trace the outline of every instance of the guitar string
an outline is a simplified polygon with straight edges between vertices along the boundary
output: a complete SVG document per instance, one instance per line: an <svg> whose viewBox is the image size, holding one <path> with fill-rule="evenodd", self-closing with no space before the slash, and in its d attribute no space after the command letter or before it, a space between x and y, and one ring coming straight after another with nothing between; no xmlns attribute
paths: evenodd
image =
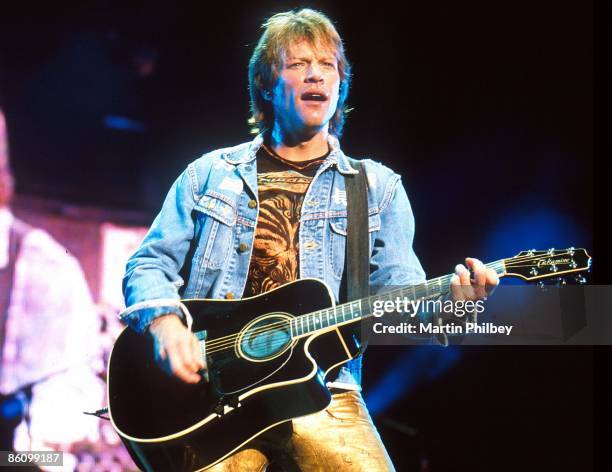
<svg viewBox="0 0 612 472"><path fill-rule="evenodd" d="M304 319L308 325L310 322L317 323L316 316L327 315L328 317L330 313L322 313L324 310L337 312L337 309L348 304L344 304L336 307L331 307L312 313L301 315L292 319L295 320L297 327L298 322L303 325ZM249 331L247 332L252 335L261 333L274 328L285 326L289 323L285 320L278 322L269 324L261 328ZM241 333L235 333L218 338L208 343L209 347L216 347L221 342L227 339L227 343L233 343L236 338ZM426 283L429 285L445 285L454 274L448 274L432 279ZM393 290L377 296L393 296L399 290ZM493 267L498 266L504 261L502 260L487 264L487 266ZM400 288L399 291L403 292L410 289L410 286ZM337 318L337 314L334 312L334 318ZM370 296L363 300L372 298ZM345 316L343 313L343 319Z"/></svg>
<svg viewBox="0 0 612 472"><path fill-rule="evenodd" d="M532 264L526 264L522 265L516 264L518 265L512 265L511 267L515 268L518 267L534 267L534 265ZM555 273L553 272L549 273L545 274L547 275L554 276ZM579 270L577 266L575 269L570 269L573 270ZM547 265L542 267L551 267ZM581 268L580 270L582 270Z"/></svg>
<svg viewBox="0 0 612 472"><path fill-rule="evenodd" d="M245 335L258 335L266 332L267 331L273 331L277 328L285 326L291 331L291 326L290 324L294 319L296 324L303 319L306 319L307 326L311 323L315 327L314 332L320 328L316 328L317 323L323 324L323 317L326 316L329 323L329 316L332 312L337 312L339 307L331 307L311 313L309 313L296 317L289 321L285 320L267 325L264 327L254 330L245 332ZM220 345L219 343L213 344L213 348L210 349L209 353L213 353L229 349L233 349L235 344L234 342L241 333L235 333L237 334L227 336L225 337L232 337ZM383 295L388 297L395 295L399 292L406 292L404 291L410 287L403 287L401 289L387 292ZM358 318L364 318L365 316L360 314L359 317L350 318L346 320L344 313L343 316L343 322L346 321L352 321L356 322ZM372 298L381 299L382 295L376 295L362 299L370 301ZM445 275L447 276L438 277L438 279L450 279L451 275ZM337 315L333 313L333 317L336 322L335 324L338 324ZM334 324L330 324L324 328L334 326ZM267 342L267 337L266 339L259 343ZM281 345L285 342L283 340L281 343L276 345ZM318 315L320 320L316 320ZM347 306L348 304L340 306ZM263 337L259 339L264 339Z"/></svg>
<svg viewBox="0 0 612 472"><path fill-rule="evenodd" d="M327 316L329 324L329 315L332 314L337 324L337 306L296 317L289 321L285 320L267 325L261 328L245 332L250 336L258 335L267 331L271 332L281 327L287 327L291 331L291 322L295 320L297 328L298 321L307 320L307 326L311 321L315 327L317 323L323 323L323 316ZM209 353L214 353L229 347L233 348L234 342L241 333L235 333L216 339L208 344L212 347ZM447 275L433 279L427 283L430 285L437 280L439 281L451 278L453 274L447 274ZM405 291L409 287L405 287L398 290L387 292L383 296L387 296L395 294L399 291ZM523 257L520 259L541 259L541 257L536 255ZM487 266L495 266L505 260L502 260L487 264ZM506 266L519 267L521 266L511 261L510 265L506 262ZM514 258L506 259L506 261L515 260L519 258ZM371 296L363 300L371 301ZM557 257L565 254L555 254ZM379 294L375 298L382 298ZM321 321L317 320L318 315ZM344 313L341 317L345 318ZM347 306L347 304L339 306ZM353 320L353 317L348 320ZM320 328L315 328L315 331Z"/></svg>
<svg viewBox="0 0 612 472"><path fill-rule="evenodd" d="M546 255L536 256L526 256L519 258L509 260L509 265L512 265L520 263L527 262L531 260L540 259L544 259L547 257L553 257L551 258L558 257L559 257L567 255L573 256L568 252L564 253L563 253L552 255L552 256L545 254ZM575 252L573 255L576 255Z"/></svg>
<svg viewBox="0 0 612 472"><path fill-rule="evenodd" d="M312 313L309 313L295 317L291 320L298 320L305 319L309 316L313 316L313 320L316 315L321 315L323 311L330 310L336 311L339 308L347 306L351 303L355 303L355 301L333 307L329 307ZM377 295L364 298L363 300L370 299L374 297L379 297L388 296L394 294L398 291L404 291L409 290L413 287L417 287L424 284L420 284L415 286L407 286ZM445 279L450 279L453 274L449 274L429 280L426 285L434 285L440 282L446 283ZM250 333L255 333L261 330L265 330L275 326L282 326L288 323L284 320L279 322L270 324L252 331ZM236 333L217 338L213 341L208 342L208 346L215 345L224 338L235 337L241 333ZM492 267L502 262L502 260L494 262L487 264Z"/></svg>
<svg viewBox="0 0 612 472"><path fill-rule="evenodd" d="M505 259L506 265L510 264L514 264L518 262L524 262L530 260L541 259L545 257L558 257L562 256L567 255L575 256L577 252L585 252L581 249L575 249L573 254L570 253L569 250L563 250L566 252L560 252L553 254L548 254L548 251L543 251L539 254L534 253L533 255L515 256L511 258Z"/></svg>
<svg viewBox="0 0 612 472"><path fill-rule="evenodd" d="M261 328L245 332L245 335L253 336L257 336L266 332L272 332L281 327L287 327L291 333L291 322L295 320L297 326L298 321L307 320L307 326L311 321L315 327L317 322L323 324L322 319L323 315L327 315L329 321L330 310L336 312L337 308L349 305L349 303L336 307L332 307L296 317L291 320L285 320L278 322L272 323ZM234 342L242 333L233 333L209 342L208 345L211 349L207 352L210 354L234 348ZM536 255L531 256L527 256L505 259L486 264L486 266L491 268L506 261L506 267L526 267L516 263L518 258L522 262L528 259L534 260L541 259L544 254ZM455 274L449 274L433 279L426 283L431 286L436 281L445 283ZM409 289L409 287L405 287L385 293L381 295L387 296ZM558 257L566 254L561 253L550 256ZM371 301L371 297L367 297L363 300ZM335 312L334 317L337 324L337 317ZM315 319L318 315L321 321ZM552 272L549 276L555 276ZM379 294L375 298L381 298ZM356 320L356 318L352 318L349 320ZM577 271L582 269L575 269ZM316 330L321 328L314 328Z"/></svg>
<svg viewBox="0 0 612 472"><path fill-rule="evenodd" d="M292 328L291 323L295 320L296 326L297 328L298 320L301 321L306 318L308 326L312 321L314 327L318 323L323 324L323 316L326 316L329 323L329 315L332 313L337 325L337 307L335 307L299 316L289 321L285 320L267 325L261 328L255 330L247 331L244 335L256 336L267 331L271 332L280 327L287 327L290 332ZM223 343L219 337L213 345L209 352L211 354L234 347L234 342L240 333L226 336L227 340ZM453 276L451 274L437 278L440 279L447 279ZM262 337L262 341L258 342L261 344L269 340ZM397 293L397 291L392 291L385 294L386 295ZM518 268L519 264L509 264ZM277 345L282 345L286 341L282 341ZM497 263L490 263L489 266L493 266ZM333 326L333 324L329 324L326 327ZM257 339L253 342L257 345ZM535 259L540 258L529 256ZM319 316L319 320L316 320L317 316ZM350 318L350 320L357 319L355 318ZM315 328L315 331L321 328ZM359 317L363 319L363 315ZM343 318L346 318L343 313Z"/></svg>
<svg viewBox="0 0 612 472"><path fill-rule="evenodd" d="M261 336L255 339L251 344L250 349L256 351L257 351L265 347L268 352L276 350L279 347L290 344L290 343L297 338L294 337L277 340ZM226 346L219 346L209 351L208 353L211 357L215 357L220 354L226 351L235 349L235 343L231 343ZM372 313L367 313L360 316L359 319L354 319L355 322L371 317ZM287 329L289 330L289 324L286 322Z"/></svg>
<svg viewBox="0 0 612 472"><path fill-rule="evenodd" d="M520 257L516 256L508 259L504 259L486 264L485 265L490 268L493 268L501 263L505 261L505 267L526 267L530 266L520 265L519 262L523 262L530 259L532 260L541 259L541 255L534 255L532 256L524 256ZM448 274L432 279L426 282L427 285L433 285L442 281L446 284L446 279L450 278L455 274ZM215 341L209 342L209 345L213 345L224 338L233 337L237 334L232 334L220 338L216 338ZM562 253L553 255L557 257L565 255L570 253ZM271 324L259 329L267 329L275 325ZM283 322L278 322L278 326L282 326L286 322L282 321ZM412 286L399 288L401 290L405 290ZM394 290L381 295L395 292ZM300 315L303 317L311 314ZM338 308L343 305L336 307L329 307L332 308ZM418 288L419 285L413 286ZM296 317L295 319L301 317Z"/></svg>
<svg viewBox="0 0 612 472"><path fill-rule="evenodd" d="M298 322L303 325L302 321L306 320L307 325L311 323L314 325L319 322L316 317L322 317L324 314L329 315L330 313L323 312L337 312L339 308L345 307L351 303L355 303L356 301L348 303L315 311L315 312L300 315L289 320L285 320L265 325L264 327L244 332L252 336L261 334L267 331L274 331L274 329L289 325L294 320L297 327ZM212 347L233 346L236 339L242 333L235 333L221 337L207 343L209 348ZM410 286L387 292L375 296L381 298L394 294L398 291L410 290ZM443 276L435 279L431 279L430 284L439 279L450 278L450 276ZM362 300L368 300L374 297L367 297ZM338 316L334 314L335 320ZM346 317L343 313L342 318ZM355 319L351 317L349 320ZM222 346L218 346L220 342Z"/></svg>

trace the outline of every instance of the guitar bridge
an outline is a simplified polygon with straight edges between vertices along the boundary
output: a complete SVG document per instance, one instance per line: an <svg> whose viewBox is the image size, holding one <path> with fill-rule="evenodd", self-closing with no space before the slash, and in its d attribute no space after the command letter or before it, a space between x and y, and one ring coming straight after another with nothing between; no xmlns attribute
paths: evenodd
<svg viewBox="0 0 612 472"><path fill-rule="evenodd" d="M233 410L242 406L239 401L238 396L234 396L228 397L225 396L220 398L218 404L214 407L213 412L219 416L223 416L227 414Z"/></svg>

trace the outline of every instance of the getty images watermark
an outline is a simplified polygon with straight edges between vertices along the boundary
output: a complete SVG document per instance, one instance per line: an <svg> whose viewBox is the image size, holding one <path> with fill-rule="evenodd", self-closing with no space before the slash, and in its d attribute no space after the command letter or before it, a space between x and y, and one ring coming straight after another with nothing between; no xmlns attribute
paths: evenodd
<svg viewBox="0 0 612 472"><path fill-rule="evenodd" d="M371 297L369 306L371 315L361 323L361 336L373 345L461 344L466 345L612 345L612 286L569 286L540 288L529 285L502 285L486 300L470 301L434 298L420 299L379 295Z"/></svg>
<svg viewBox="0 0 612 472"><path fill-rule="evenodd" d="M480 323L475 321L477 315L485 311L484 300L473 301L469 300L411 300L406 297L397 297L393 300L377 300L372 303L372 314L375 319L391 314L412 318L425 314L435 314L430 321L401 321L390 324L382 321L374 321L372 329L375 334L419 334L424 335L447 334L465 334L478 333L510 335L513 325L499 325L489 322ZM437 320L446 318L447 323L441 323ZM465 321L463 318L468 315Z"/></svg>

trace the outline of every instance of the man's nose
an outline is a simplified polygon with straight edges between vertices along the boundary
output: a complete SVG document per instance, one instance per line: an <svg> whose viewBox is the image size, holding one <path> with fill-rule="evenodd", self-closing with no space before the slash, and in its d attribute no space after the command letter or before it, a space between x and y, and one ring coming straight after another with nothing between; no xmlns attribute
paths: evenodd
<svg viewBox="0 0 612 472"><path fill-rule="evenodd" d="M306 82L315 83L322 82L323 80L323 76L321 67L317 64L313 63L307 68Z"/></svg>

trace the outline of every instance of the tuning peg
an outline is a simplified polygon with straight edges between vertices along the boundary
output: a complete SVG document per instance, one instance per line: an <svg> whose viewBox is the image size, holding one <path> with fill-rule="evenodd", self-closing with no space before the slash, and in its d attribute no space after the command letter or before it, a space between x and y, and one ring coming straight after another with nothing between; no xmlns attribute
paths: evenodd
<svg viewBox="0 0 612 472"><path fill-rule="evenodd" d="M539 281L538 280L537 285L542 291L546 291L548 290L546 285L545 285L543 281Z"/></svg>
<svg viewBox="0 0 612 472"><path fill-rule="evenodd" d="M575 253L575 249L574 247L570 247L568 250L568 254L571 256L573 256Z"/></svg>
<svg viewBox="0 0 612 472"><path fill-rule="evenodd" d="M554 248L550 248L547 252L547 255L551 256L555 255L554 254L555 249Z"/></svg>
<svg viewBox="0 0 612 472"><path fill-rule="evenodd" d="M553 272L557 272L558 270L557 266L553 264L553 265L550 266L550 271Z"/></svg>
<svg viewBox="0 0 612 472"><path fill-rule="evenodd" d="M583 285L587 282L585 277L581 275L576 275L575 278L575 280L578 284Z"/></svg>
<svg viewBox="0 0 612 472"><path fill-rule="evenodd" d="M559 288L564 286L567 285L567 282L565 278L563 277L558 277L559 278L555 279L556 281L556 286Z"/></svg>

